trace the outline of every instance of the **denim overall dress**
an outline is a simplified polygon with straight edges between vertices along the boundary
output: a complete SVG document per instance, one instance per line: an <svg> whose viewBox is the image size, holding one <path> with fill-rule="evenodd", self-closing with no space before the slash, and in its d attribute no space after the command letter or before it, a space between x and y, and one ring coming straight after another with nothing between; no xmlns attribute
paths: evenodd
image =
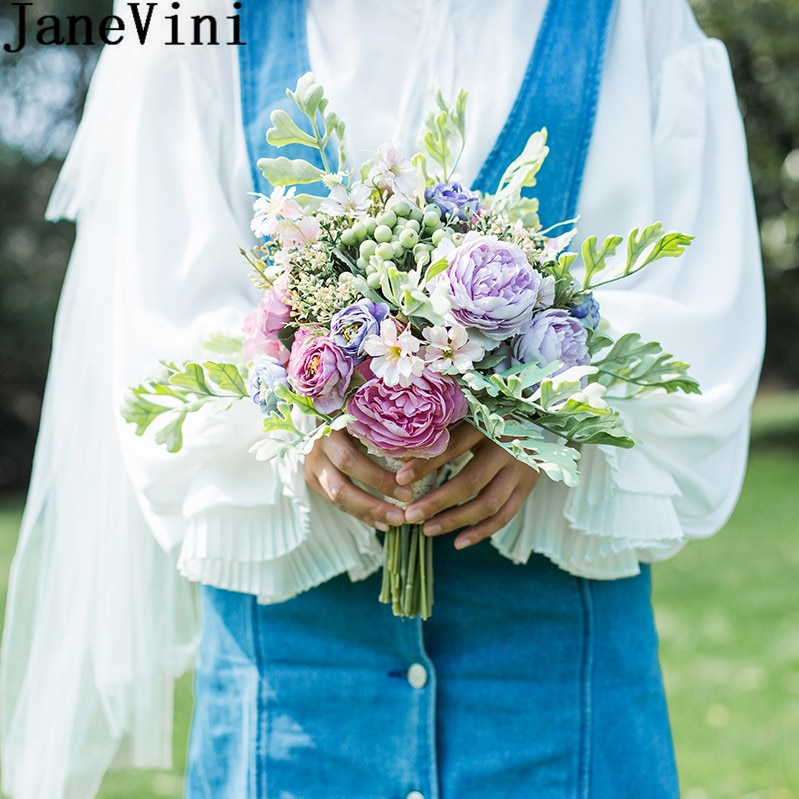
<svg viewBox="0 0 799 799"><path fill-rule="evenodd" d="M186 787L186 799L642 799L675 799L679 794L650 601L650 573L645 565L639 577L596 582L569 575L538 555L521 567L501 557L487 541L458 553L448 535L435 540L436 605L428 622L394 618L389 607L378 603L379 575L353 584L345 574L282 604L262 606L252 596L202 587L203 636L195 674L196 701ZM521 150L529 134L546 124L554 146L535 188L547 225L574 216L597 100L605 41L613 17L613 0L550 0L522 87L509 118L477 181L477 188L494 188L503 169ZM251 160L268 153L264 137L273 108L292 109L284 93L309 66L303 0L245 3L242 12L247 46L241 48L242 107ZM254 172L256 188L270 190Z"/></svg>

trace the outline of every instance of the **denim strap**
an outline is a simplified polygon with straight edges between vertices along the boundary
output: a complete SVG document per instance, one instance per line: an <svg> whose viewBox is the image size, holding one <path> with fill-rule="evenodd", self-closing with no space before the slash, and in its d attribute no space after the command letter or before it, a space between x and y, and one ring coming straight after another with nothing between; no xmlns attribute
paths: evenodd
<svg viewBox="0 0 799 799"><path fill-rule="evenodd" d="M299 77L310 70L306 24L306 9L304 0L282 0L278 2L258 1L243 3L240 12L242 40L249 44L239 47L239 58L242 116L249 161L255 190L267 194L272 190L256 165L258 158L271 154L265 140L265 133L271 127L270 116L275 109L284 109L297 123L302 118L295 105L286 95L286 89L294 89ZM296 145L288 145L280 149L280 154L288 158L302 158L313 161L311 149Z"/></svg>
<svg viewBox="0 0 799 799"><path fill-rule="evenodd" d="M585 160L593 128L606 46L616 0L550 0L517 98L504 127L479 174L473 188L493 192L505 168L522 150L531 133L546 126L551 151L539 175L538 184L528 193L539 198L544 227L575 216ZM240 12L243 38L250 44L239 49L243 122L255 189L267 193L270 188L255 165L258 157L268 153L264 138L271 112L280 107L297 119L294 104L286 97L285 90L294 87L299 76L310 69L304 0L246 2ZM280 155L308 158L309 149L291 145L281 149Z"/></svg>
<svg viewBox="0 0 799 799"><path fill-rule="evenodd" d="M472 188L494 193L505 168L520 154L530 135L543 127L547 128L550 152L539 174L537 185L524 193L538 198L544 227L575 217L585 161L594 123L607 41L614 16L615 0L550 0L518 96L497 142L488 157Z"/></svg>

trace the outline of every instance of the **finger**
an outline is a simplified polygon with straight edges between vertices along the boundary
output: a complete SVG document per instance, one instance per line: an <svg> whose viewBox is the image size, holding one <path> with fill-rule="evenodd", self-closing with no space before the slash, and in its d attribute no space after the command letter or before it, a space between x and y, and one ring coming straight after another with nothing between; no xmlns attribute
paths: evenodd
<svg viewBox="0 0 799 799"><path fill-rule="evenodd" d="M436 514L429 517L422 528L426 535L438 535L455 531L467 527L471 528L500 513L517 489L518 477L512 469L503 469L478 493L472 499L455 506L451 506Z"/></svg>
<svg viewBox="0 0 799 799"><path fill-rule="evenodd" d="M494 516L487 518L456 536L454 543L455 549L464 549L490 536L511 521L523 504L530 492L522 487L517 487L503 507Z"/></svg>
<svg viewBox="0 0 799 799"><path fill-rule="evenodd" d="M429 460L415 458L406 462L396 474L396 481L399 485L406 486L434 472L439 468L469 451L479 443L485 439L485 435L472 425L466 422L460 422L451 429L449 444L442 454Z"/></svg>
<svg viewBox="0 0 799 799"><path fill-rule="evenodd" d="M437 488L413 503L406 509L405 518L408 523L419 523L433 518L447 510L455 507L480 494L496 477L505 464L503 460L493 457L482 447L476 450L475 456L462 471Z"/></svg>
<svg viewBox="0 0 799 799"><path fill-rule="evenodd" d="M393 473L383 468L360 449L350 435L343 431L337 431L319 442L319 446L334 467L352 480L356 480L382 496L391 496L403 503L411 502L414 494L409 487L397 484Z"/></svg>
<svg viewBox="0 0 799 799"><path fill-rule="evenodd" d="M330 461L319 457L312 472L307 475L309 486L341 510L372 526L385 531L390 526L397 526L404 523L404 514L398 507L377 497L352 483L347 476Z"/></svg>

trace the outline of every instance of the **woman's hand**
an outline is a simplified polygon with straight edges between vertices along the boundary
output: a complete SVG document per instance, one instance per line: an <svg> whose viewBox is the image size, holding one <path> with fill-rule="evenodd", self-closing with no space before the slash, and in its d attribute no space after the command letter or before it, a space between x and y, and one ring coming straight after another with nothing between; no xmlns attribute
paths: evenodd
<svg viewBox="0 0 799 799"><path fill-rule="evenodd" d="M414 459L403 465L396 475L397 484L407 486L469 450L474 455L458 474L408 507L405 512L405 520L409 523L424 522L423 530L426 535L439 535L466 527L455 539L455 547L461 549L476 543L495 532L511 520L537 482L540 474L519 461L468 423L463 422L453 428L449 446L441 456L430 460Z"/></svg>
<svg viewBox="0 0 799 799"><path fill-rule="evenodd" d="M351 482L356 480L382 496L392 496L404 505L412 500L412 491L410 487L398 484L393 473L384 469L365 454L356 441L346 431L340 430L319 439L305 459L305 473L307 482L312 489L342 510L376 528L385 531L391 526L397 526L406 522L402 509L372 494Z"/></svg>

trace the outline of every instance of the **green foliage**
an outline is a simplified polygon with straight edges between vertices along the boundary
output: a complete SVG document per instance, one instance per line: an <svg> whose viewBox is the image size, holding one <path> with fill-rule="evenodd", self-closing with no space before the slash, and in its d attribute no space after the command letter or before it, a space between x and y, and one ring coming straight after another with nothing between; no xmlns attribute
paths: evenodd
<svg viewBox="0 0 799 799"><path fill-rule="evenodd" d="M601 280L593 279L608 266L607 260L614 256L619 245L624 239L616 235L607 238L601 247L597 248L597 236L589 236L582 245L581 254L585 269L582 290L587 291L608 284L634 274L656 261L668 257L679 257L695 237L677 232L664 232L661 222L656 222L640 231L637 227L628 234L626 261L620 268ZM565 272L572 262L565 261L562 255L559 264L559 271Z"/></svg>
<svg viewBox="0 0 799 799"><path fill-rule="evenodd" d="M621 388L626 397L637 396L646 391L656 387L671 393L678 391L699 394L701 390L697 381L687 374L688 365L682 362L673 360L671 355L664 352L657 342L643 342L639 334L632 333L621 336L602 359L592 362L600 371L594 378L599 383L607 388Z"/></svg>
<svg viewBox="0 0 799 799"><path fill-rule="evenodd" d="M262 158L258 159L257 165L267 180L274 186L283 186L297 184L308 184L321 181L325 172L304 159L289 159L283 156L275 158Z"/></svg>
<svg viewBox="0 0 799 799"><path fill-rule="evenodd" d="M189 362L181 366L164 362L164 374L129 390L124 400L121 412L125 421L136 426L136 434L140 436L156 422L163 422L154 435L156 443L164 445L169 452L178 452L183 446L182 429L187 415L200 409L210 402L231 402L248 396L246 384L246 373L232 364L207 361L201 364Z"/></svg>
<svg viewBox="0 0 799 799"><path fill-rule="evenodd" d="M274 186L317 183L329 176L341 173L344 169L346 161L343 145L345 126L335 113L327 111L329 101L324 95L324 88L316 82L312 73L307 73L300 77L294 90L288 89L286 93L306 119L310 128L310 133L304 130L283 110L274 110L270 117L273 126L266 133L266 141L277 149L289 145L300 145L318 152L324 167L320 169L304 159L274 158L260 158L257 165L266 179ZM334 140L338 143L336 169L331 166L328 156L328 147Z"/></svg>
<svg viewBox="0 0 799 799"><path fill-rule="evenodd" d="M459 162L465 145L465 119L467 92L463 90L459 92L454 105L450 107L443 97L440 87L436 87L435 97L438 110L429 113L424 122L423 143L425 152L418 155L413 161L421 168L427 183L439 181L444 182L449 181ZM442 168L440 175L430 175L427 163L427 156ZM457 153L452 157L456 149Z"/></svg>
<svg viewBox="0 0 799 799"><path fill-rule="evenodd" d="M486 196L485 201L496 210L504 215L511 221L521 220L526 227L533 228L538 227L538 200L522 197L522 190L536 185L536 177L549 151L546 145L547 131L543 129L532 134L528 140L522 152L507 168L501 177L495 194Z"/></svg>

